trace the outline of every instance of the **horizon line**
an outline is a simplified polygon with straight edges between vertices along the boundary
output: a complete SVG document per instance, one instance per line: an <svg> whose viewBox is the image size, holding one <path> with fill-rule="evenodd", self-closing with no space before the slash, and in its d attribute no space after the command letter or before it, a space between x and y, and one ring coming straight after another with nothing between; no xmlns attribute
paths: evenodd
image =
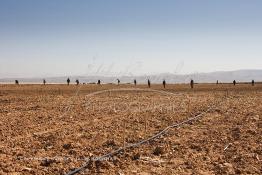
<svg viewBox="0 0 262 175"><path fill-rule="evenodd" d="M165 75L163 74L174 75L181 75L183 76L197 74L205 74L214 73L229 72L246 71L262 71L262 69L237 69L233 70L221 70L206 72L200 72L196 71L191 73L175 73L169 72L155 73L149 74L131 75L118 75L120 76L114 75L96 75L92 74L88 75L59 75L49 76L43 77L45 76L25 77L5 77L1 78L0 76L0 80L13 79L43 79L56 78L69 77L67 78L74 77L80 77L78 78L85 77L104 77L108 78L123 77L137 77L150 76Z"/></svg>

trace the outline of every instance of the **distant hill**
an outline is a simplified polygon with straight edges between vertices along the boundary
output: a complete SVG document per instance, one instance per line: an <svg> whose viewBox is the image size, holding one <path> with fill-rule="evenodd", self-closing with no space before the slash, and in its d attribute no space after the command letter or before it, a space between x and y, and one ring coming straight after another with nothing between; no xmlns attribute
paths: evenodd
<svg viewBox="0 0 262 175"><path fill-rule="evenodd" d="M81 83L93 83L100 79L104 83L116 83L116 79L119 78L121 81L121 83L133 83L133 80L136 79L138 83L146 83L148 78L150 79L152 83L160 83L164 79L169 83L188 83L193 78L195 82L202 83L214 83L218 80L220 82L228 83L234 80L238 82L249 82L253 79L256 81L262 81L262 70L237 70L235 71L219 71L207 73L182 74L174 74L166 73L154 75L132 76L109 77L105 76L71 76L70 78L72 83L75 83L75 79L79 79ZM44 77L42 78L18 78L20 83L42 83L43 78L47 79L47 83L66 83L67 77ZM0 83L14 83L16 78L0 78Z"/></svg>

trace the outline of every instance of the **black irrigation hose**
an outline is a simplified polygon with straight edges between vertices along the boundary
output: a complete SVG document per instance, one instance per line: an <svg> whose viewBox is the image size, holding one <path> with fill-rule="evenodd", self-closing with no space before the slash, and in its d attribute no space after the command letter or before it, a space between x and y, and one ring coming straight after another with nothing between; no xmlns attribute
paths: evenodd
<svg viewBox="0 0 262 175"><path fill-rule="evenodd" d="M104 159L115 155L118 154L126 149L130 148L137 147L150 141L155 139L164 134L167 133L170 129L178 127L182 125L190 122L199 118L210 111L216 104L213 104L205 111L195 116L181 122L176 124L171 125L167 127L163 130L152 136L146 139L136 143L128 145L129 146L122 147L112 152L96 158L96 159L94 160L99 161ZM80 172L81 171L88 168L89 165L92 160L88 160L84 165L69 172L64 175L73 175Z"/></svg>

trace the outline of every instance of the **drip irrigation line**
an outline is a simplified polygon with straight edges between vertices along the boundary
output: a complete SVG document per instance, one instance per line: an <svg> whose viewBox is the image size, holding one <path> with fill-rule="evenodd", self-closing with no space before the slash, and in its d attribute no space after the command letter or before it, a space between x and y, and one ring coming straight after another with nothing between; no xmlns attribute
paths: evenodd
<svg viewBox="0 0 262 175"><path fill-rule="evenodd" d="M161 131L154 135L148 138L133 144L130 144L124 147L122 147L114 151L98 157L95 159L96 161L100 161L106 158L111 157L120 153L127 149L132 148L134 148L146 143L157 138L162 135L163 135L169 131L170 129L179 127L180 126L195 120L201 117L205 114L212 110L213 107L222 102L224 101L222 99L219 103L215 103L212 105L205 111L201 113L179 123L174 124L167 127ZM74 175L86 169L87 169L90 164L91 161L94 161L92 160L88 160L84 165L69 172L64 175Z"/></svg>

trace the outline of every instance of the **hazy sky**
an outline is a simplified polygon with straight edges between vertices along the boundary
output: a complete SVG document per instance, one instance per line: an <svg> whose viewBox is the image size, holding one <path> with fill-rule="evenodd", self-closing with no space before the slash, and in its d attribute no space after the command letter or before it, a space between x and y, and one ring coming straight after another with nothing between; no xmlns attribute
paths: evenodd
<svg viewBox="0 0 262 175"><path fill-rule="evenodd" d="M252 69L262 69L262 0L256 0L136 0L0 0L0 78L7 77L34 77L81 75L89 75L93 74L106 75L120 74L124 75L150 74L163 72L176 73L208 72L219 70Z"/></svg>

